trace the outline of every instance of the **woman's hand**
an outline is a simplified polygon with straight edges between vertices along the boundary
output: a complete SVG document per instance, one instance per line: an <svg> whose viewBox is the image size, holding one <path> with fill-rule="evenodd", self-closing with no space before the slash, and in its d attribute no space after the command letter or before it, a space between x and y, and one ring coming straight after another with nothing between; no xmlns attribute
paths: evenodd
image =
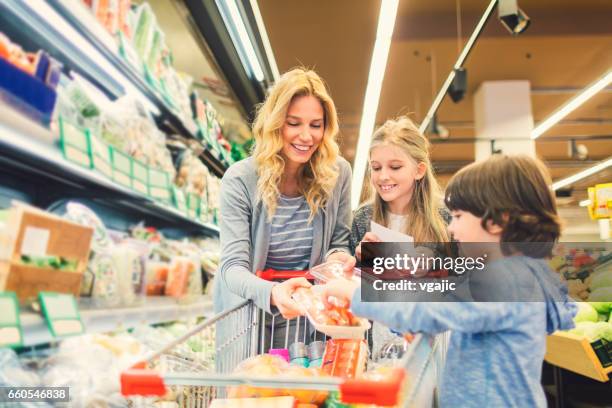
<svg viewBox="0 0 612 408"><path fill-rule="evenodd" d="M316 285L314 289L321 293L327 307L338 305L328 299L331 297L335 298L340 305L348 307L355 291L359 288L359 284L356 282L348 279L338 278L330 281L323 285Z"/></svg>
<svg viewBox="0 0 612 408"><path fill-rule="evenodd" d="M362 240L356 248L355 253L356 258L360 260L361 260L361 244L364 242L382 242L379 237L375 234L371 232L367 232L364 236Z"/></svg>
<svg viewBox="0 0 612 408"><path fill-rule="evenodd" d="M301 287L308 288L312 286L305 278L302 277L298 278L292 278L278 284L273 287L271 293L270 304L277 307L282 316L287 320L292 319L302 314L301 310L298 304L292 299L292 295L295 290Z"/></svg>
<svg viewBox="0 0 612 408"><path fill-rule="evenodd" d="M338 261L344 264L343 268L345 272L352 272L356 264L356 259L352 256L346 252L342 251L338 251L333 253L327 257L327 261Z"/></svg>

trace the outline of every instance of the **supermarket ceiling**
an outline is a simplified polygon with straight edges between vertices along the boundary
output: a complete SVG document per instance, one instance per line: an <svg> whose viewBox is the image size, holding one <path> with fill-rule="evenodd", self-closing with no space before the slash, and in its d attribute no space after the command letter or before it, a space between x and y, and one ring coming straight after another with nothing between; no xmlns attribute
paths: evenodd
<svg viewBox="0 0 612 408"><path fill-rule="evenodd" d="M433 157L443 182L459 167L474 159L474 143L464 139L475 138L473 104L475 92L483 81L525 79L531 82L534 121L538 123L578 91L612 68L612 2L608 0L519 0L519 6L531 17L531 26L519 37L511 37L494 16L489 21L465 65L468 75L468 90L463 100L455 104L447 96L438 110L438 121L451 132L447 141L434 144ZM374 43L380 0L284 0L258 0L259 5L280 72L301 64L316 69L326 81L339 110L341 125L341 145L344 156L351 160L354 156L371 55ZM460 7L462 40L468 37L488 4L488 0L400 0L399 8L377 115L377 124L397 115L409 113L418 123L423 119L433 99L452 67L458 55L457 3ZM536 152L548 162L555 180L576 172L584 166L612 155L612 91L607 89L595 96L538 139ZM570 135L589 148L587 161L572 160L568 153ZM612 175L611 171L586 180L578 186L574 200L585 198L585 187L599 181L610 181ZM598 139L593 136L609 136Z"/></svg>

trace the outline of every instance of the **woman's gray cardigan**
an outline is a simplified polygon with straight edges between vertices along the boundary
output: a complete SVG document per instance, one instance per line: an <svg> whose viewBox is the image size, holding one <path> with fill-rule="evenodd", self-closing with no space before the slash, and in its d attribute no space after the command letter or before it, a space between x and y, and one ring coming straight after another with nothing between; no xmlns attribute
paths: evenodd
<svg viewBox="0 0 612 408"><path fill-rule="evenodd" d="M221 218L220 223L221 258L215 279L214 296L214 308L217 313L235 306L245 299L253 300L258 307L270 313L270 294L274 283L263 280L255 276L255 272L264 268L266 263L270 237L270 226L265 205L257 197L257 182L258 178L254 159L250 157L231 166L226 172L221 182L220 203ZM310 268L322 262L332 250L342 250L348 252L351 216L350 203L351 168L347 161L339 157L336 163L339 173L338 180L325 207L317 212L313 220L313 245L310 262Z"/></svg>

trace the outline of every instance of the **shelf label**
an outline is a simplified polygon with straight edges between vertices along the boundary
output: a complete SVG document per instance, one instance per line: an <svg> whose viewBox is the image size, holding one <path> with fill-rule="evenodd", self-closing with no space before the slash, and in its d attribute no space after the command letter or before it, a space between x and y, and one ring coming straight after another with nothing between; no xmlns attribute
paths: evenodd
<svg viewBox="0 0 612 408"><path fill-rule="evenodd" d="M28 226L25 229L21 246L21 254L33 256L46 256L48 244L50 237L50 230Z"/></svg>
<svg viewBox="0 0 612 408"><path fill-rule="evenodd" d="M50 331L54 337L61 337L82 334L84 331L84 326L81 320L76 302L73 295L48 292L40 292L39 296L42 312Z"/></svg>
<svg viewBox="0 0 612 408"><path fill-rule="evenodd" d="M0 292L0 347L20 347L23 343L23 336L20 322L19 311L19 304L16 296L14 292Z"/></svg>

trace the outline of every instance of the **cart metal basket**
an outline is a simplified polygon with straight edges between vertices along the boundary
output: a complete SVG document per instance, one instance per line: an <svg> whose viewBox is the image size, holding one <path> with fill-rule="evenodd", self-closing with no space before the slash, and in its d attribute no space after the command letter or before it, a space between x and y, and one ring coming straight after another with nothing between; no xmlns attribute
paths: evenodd
<svg viewBox="0 0 612 408"><path fill-rule="evenodd" d="M233 308L204 321L182 336L149 355L146 359L121 374L121 391L134 407L160 406L154 403L159 400L176 401L180 407L207 407L216 398L224 398L226 387L244 385L259 388L276 389L338 391L344 403L354 403L412 407L419 401L420 384L427 375L436 377L439 384L436 360L444 346L444 341L438 338L416 335L409 350L392 369L393 373L384 381L330 377L290 378L285 377L255 378L231 373L240 362L255 355L268 352L272 344L268 343L275 335L266 337L266 321L274 321L279 315L271 315L259 309L250 301L246 301ZM285 329L285 348L289 341L289 326L294 325L295 339L308 336L324 338L323 334L311 332L305 318L289 321ZM185 343L196 339L209 344L216 338L214 347L199 353L187 353ZM223 334L214 331L219 327L224 327ZM434 389L423 390L434 394ZM429 400L435 400L431 394Z"/></svg>

